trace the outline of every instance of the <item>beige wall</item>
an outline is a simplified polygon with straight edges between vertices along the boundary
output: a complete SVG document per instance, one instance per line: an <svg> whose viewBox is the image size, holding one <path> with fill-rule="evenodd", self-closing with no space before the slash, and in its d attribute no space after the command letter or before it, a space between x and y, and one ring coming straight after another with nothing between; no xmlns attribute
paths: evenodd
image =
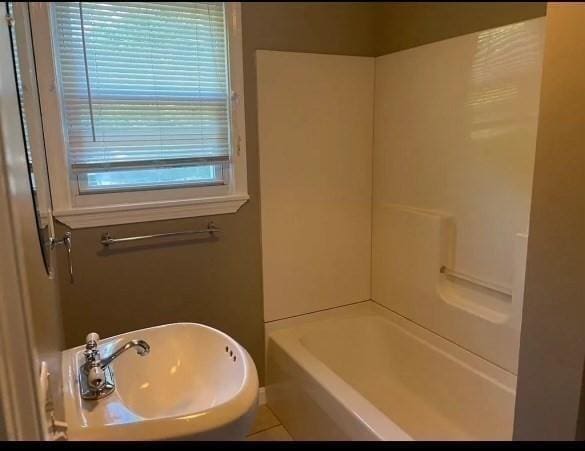
<svg viewBox="0 0 585 451"><path fill-rule="evenodd" d="M585 113L585 4L575 5L550 4L548 10L543 73L528 250L522 334L521 339L515 427L515 439L531 439L565 440L585 437L584 425L583 378L585 351L585 130L583 120Z"/></svg>
<svg viewBox="0 0 585 451"><path fill-rule="evenodd" d="M306 4L300 3L280 4L244 3L242 9L247 140L248 182L251 199L237 213L212 217L105 227L73 231L73 256L76 281L72 286L63 274L61 284L66 346L80 345L89 331L96 331L104 337L130 330L177 321L202 322L221 329L235 338L247 348L255 360L262 379L264 353L261 272L259 194L255 53L257 49L291 50L308 52L368 55L372 52L371 15L370 8L354 4ZM205 225L212 218L223 231L217 241L194 241L156 246L134 246L104 255L99 240L102 232L109 231L117 236L174 231Z"/></svg>
<svg viewBox="0 0 585 451"><path fill-rule="evenodd" d="M450 2L409 2L384 2L378 4L375 16L375 55L377 56L453 37L545 15L546 3L494 2Z"/></svg>

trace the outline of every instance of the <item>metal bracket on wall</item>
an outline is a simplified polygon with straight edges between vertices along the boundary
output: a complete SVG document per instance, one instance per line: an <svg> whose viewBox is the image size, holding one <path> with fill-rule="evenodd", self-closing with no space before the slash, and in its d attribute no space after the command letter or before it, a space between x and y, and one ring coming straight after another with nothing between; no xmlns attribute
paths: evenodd
<svg viewBox="0 0 585 451"><path fill-rule="evenodd" d="M71 232L66 232L63 237L63 238L59 240L54 237L49 238L50 249L52 250L56 248L57 246L62 245L64 246L67 252L67 258L68 268L70 283L74 283L73 270L72 260L71 256L72 240L72 236Z"/></svg>

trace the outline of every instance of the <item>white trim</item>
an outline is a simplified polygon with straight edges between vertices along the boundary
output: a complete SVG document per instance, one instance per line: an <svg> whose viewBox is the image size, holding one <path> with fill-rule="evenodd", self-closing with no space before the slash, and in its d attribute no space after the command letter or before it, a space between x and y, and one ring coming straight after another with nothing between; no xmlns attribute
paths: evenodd
<svg viewBox="0 0 585 451"><path fill-rule="evenodd" d="M54 217L72 228L89 227L232 213L236 212L249 198L247 190L246 147L244 99L241 12L240 2L225 2L230 89L232 93L231 102L231 135L232 149L229 184L224 186L168 189L81 195L77 192L77 180L69 167L66 147L66 135L61 118L61 105L60 84L57 78L53 47L54 38L51 27L53 9L49 3L33 2L31 6L31 18L33 26L37 72L44 74L38 81L41 102Z"/></svg>
<svg viewBox="0 0 585 451"><path fill-rule="evenodd" d="M234 96L232 96L232 136L234 151L232 157L234 164L232 165L233 171L231 179L235 182L234 191L237 193L247 193L246 139L245 118L245 111L243 61L242 32L241 15L241 2L225 2L226 20L226 24L228 35L228 54L230 83L230 87Z"/></svg>
<svg viewBox="0 0 585 451"><path fill-rule="evenodd" d="M148 202L141 204L130 204L114 205L103 207L89 207L55 211L54 216L61 222L71 228L82 228L163 220L171 218L183 218L223 214L236 212L249 198L247 194L241 195L236 194L213 198L204 198L172 201Z"/></svg>
<svg viewBox="0 0 585 451"><path fill-rule="evenodd" d="M50 3L44 2L32 2L30 6L31 26L33 37L37 74L43 74L37 79L41 110L45 135L45 146L50 184L53 209L68 208L72 205L72 198L66 175L69 171L68 166L65 139L66 134L61 120L60 89L54 64L53 37L50 25L51 21L51 10Z"/></svg>

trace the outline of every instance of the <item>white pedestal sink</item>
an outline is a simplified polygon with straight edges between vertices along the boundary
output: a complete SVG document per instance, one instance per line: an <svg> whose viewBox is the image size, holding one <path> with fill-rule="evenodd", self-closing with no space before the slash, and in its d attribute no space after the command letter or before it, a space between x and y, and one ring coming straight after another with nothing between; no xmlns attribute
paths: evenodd
<svg viewBox="0 0 585 451"><path fill-rule="evenodd" d="M192 323L177 323L135 331L101 340L99 348L102 359L129 340L136 339L146 340L150 345L150 353L142 358L131 349L112 363L116 387L115 393L96 401L81 400L78 377L79 367L84 363L83 346L63 351L63 385L69 440L156 440L175 439L198 440L242 440L249 430L254 419L258 400L258 379L255 365L247 351L229 336L208 326Z"/></svg>

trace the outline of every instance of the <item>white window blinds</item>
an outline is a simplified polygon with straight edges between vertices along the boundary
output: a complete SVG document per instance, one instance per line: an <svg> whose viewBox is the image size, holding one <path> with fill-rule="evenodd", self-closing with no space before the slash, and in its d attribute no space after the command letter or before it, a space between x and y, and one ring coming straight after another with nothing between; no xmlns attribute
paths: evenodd
<svg viewBox="0 0 585 451"><path fill-rule="evenodd" d="M105 171L118 171L125 174L137 169L143 185L148 185L148 174L159 168L173 168L162 179L172 182L174 173L183 174L178 168L225 165L229 160L229 99L226 39L223 3L161 3L123 2L117 3L57 2L55 6L56 54L61 84L64 125L67 133L69 162L75 173L97 173ZM215 175L217 171L205 170L199 173Z"/></svg>

